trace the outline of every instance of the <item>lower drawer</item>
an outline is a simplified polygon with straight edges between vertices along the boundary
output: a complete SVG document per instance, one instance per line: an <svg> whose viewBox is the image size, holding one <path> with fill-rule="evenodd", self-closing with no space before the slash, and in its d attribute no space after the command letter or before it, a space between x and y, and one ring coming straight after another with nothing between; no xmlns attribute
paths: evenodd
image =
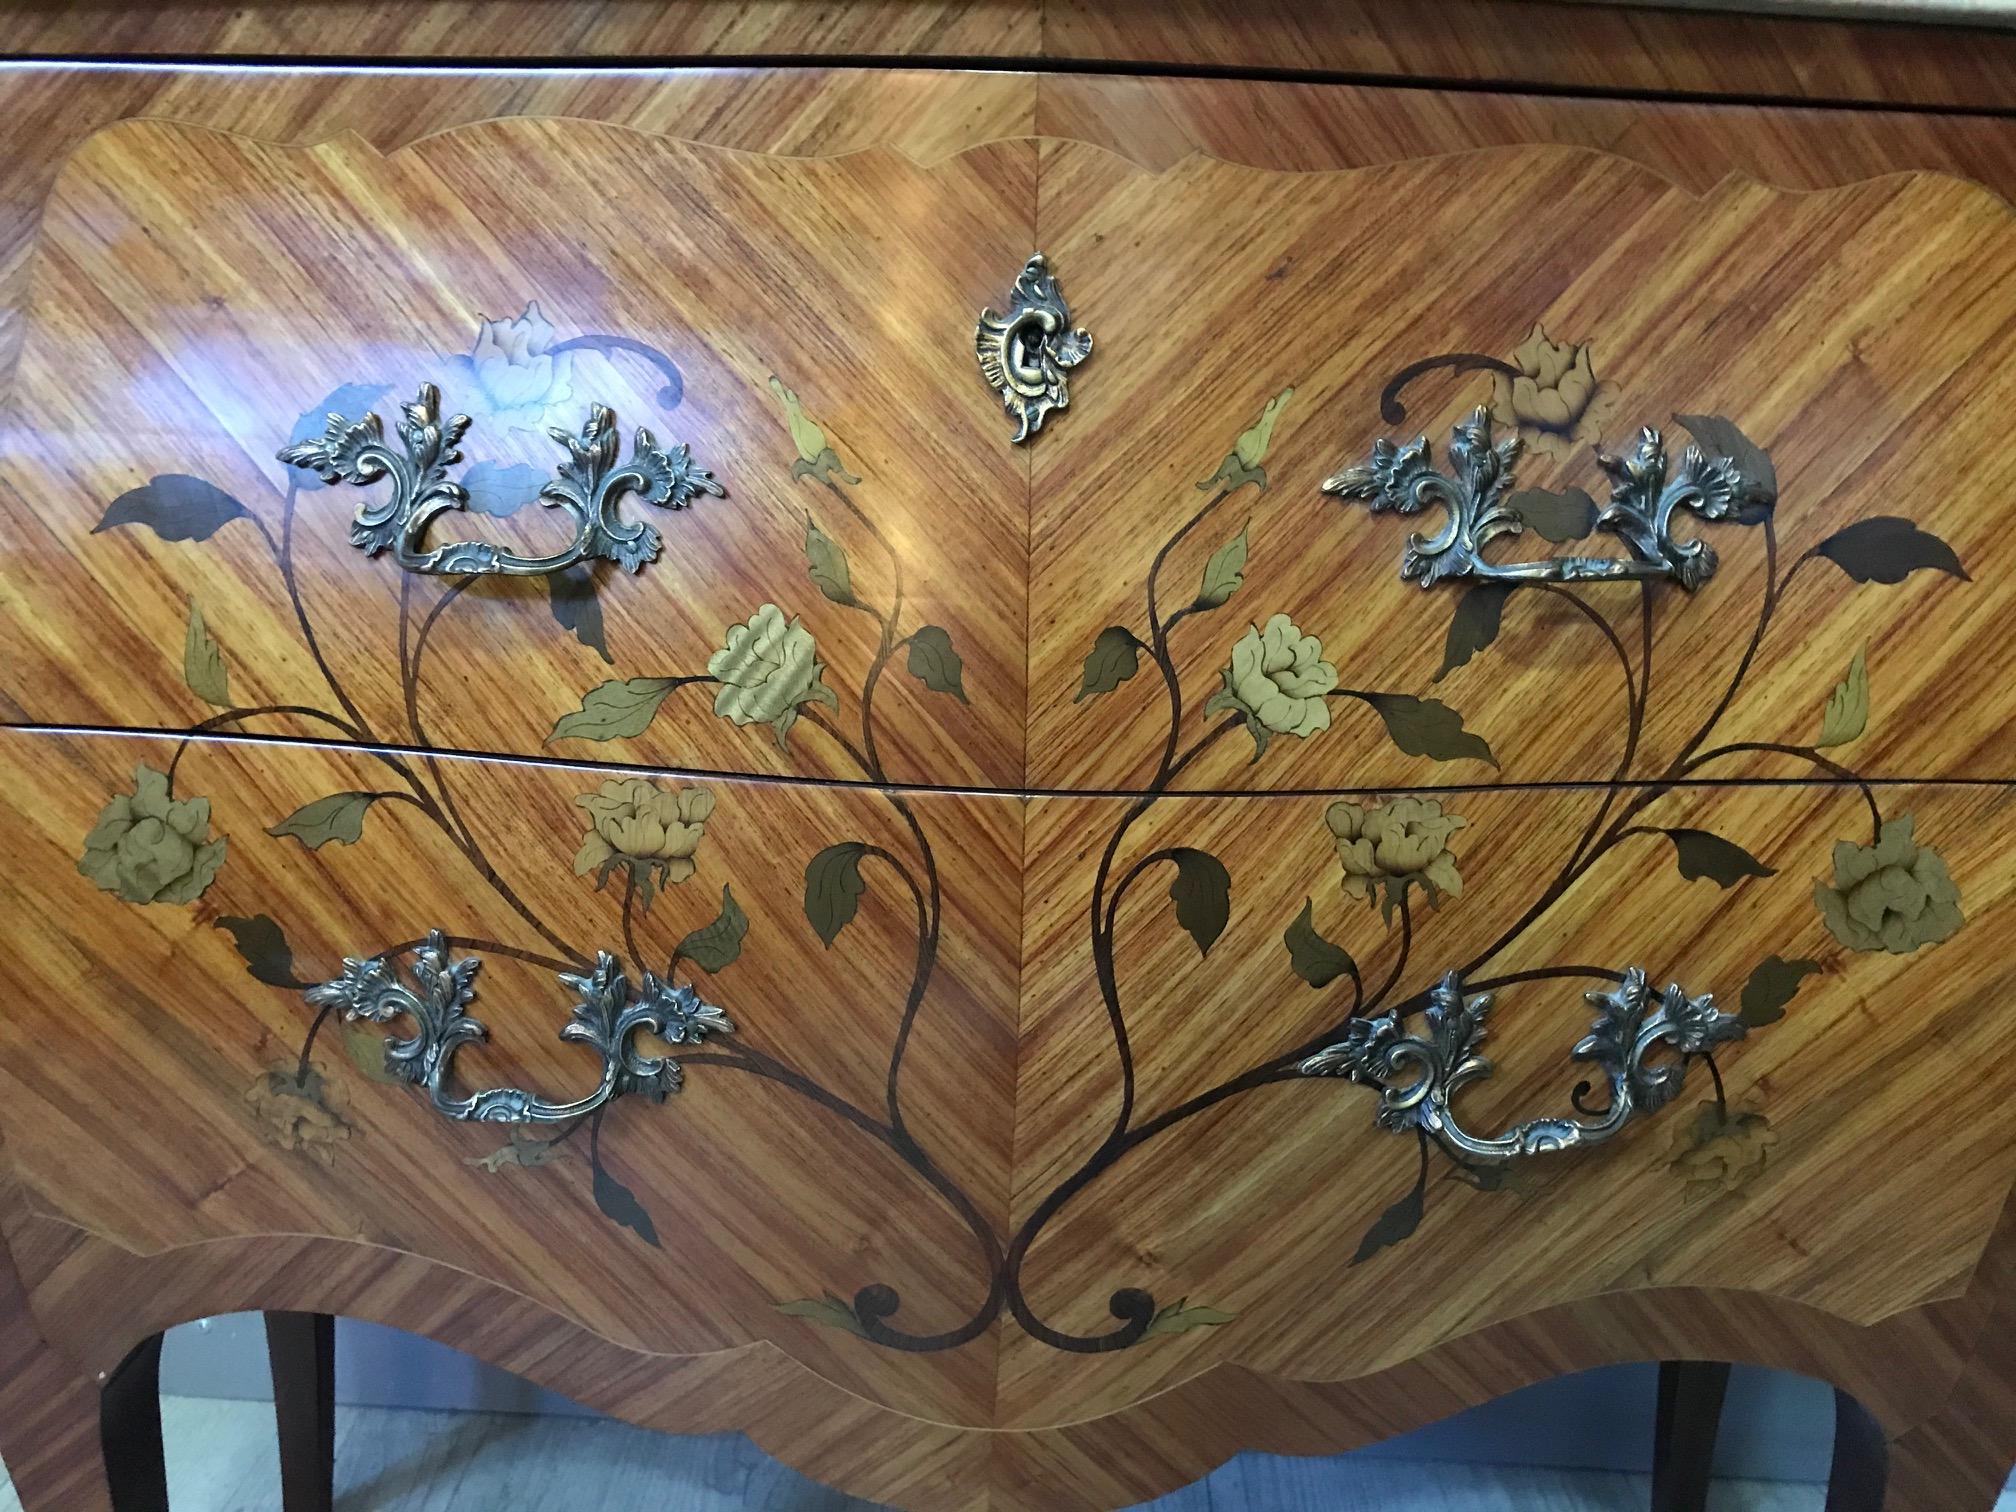
<svg viewBox="0 0 2016 1512"><path fill-rule="evenodd" d="M1220 1364L1293 1381L1335 1381L1401 1365L1493 1324L1593 1297L1691 1287L1752 1293L1862 1327L1960 1293L2016 1176L2010 1072L2000 1054L2016 818L2001 787L1836 785L1450 791L1429 796L1045 798L910 793L387 755L276 742L12 733L2 735L0 1132L31 1209L117 1250L186 1272L208 1243L220 1269L203 1305L229 1307L231 1239L310 1235L380 1247L501 1287L626 1351L690 1357L762 1341L886 1412L892 1443L929 1425L1034 1430L1121 1414ZM1687 1335L1703 1353L1751 1354L1755 1338L1712 1338ZM1675 1339L1648 1335L1619 1352L1669 1353Z"/></svg>

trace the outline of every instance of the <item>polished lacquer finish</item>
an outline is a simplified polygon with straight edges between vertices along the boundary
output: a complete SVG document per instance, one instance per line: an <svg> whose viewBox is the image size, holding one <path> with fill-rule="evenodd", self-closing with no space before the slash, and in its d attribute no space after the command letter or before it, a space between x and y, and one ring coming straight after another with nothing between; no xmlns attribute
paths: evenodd
<svg viewBox="0 0 2016 1512"><path fill-rule="evenodd" d="M923 76L884 81L911 135L827 157L783 128L703 142L732 81L660 101L660 120L546 109L388 140L205 119L121 121L82 140L49 185L26 283L0 470L4 626L0 1077L15 1326L94 1372L164 1323L230 1306L352 1313L431 1333L638 1422L742 1429L817 1476L902 1506L1114 1507L1181 1483L1242 1446L1310 1451L1394 1433L1524 1380L1609 1358L1752 1357L1833 1377L1901 1435L1980 1382L1968 1353L1999 1307L2016 1131L2003 1029L2016 749L2000 703L2016 555L1995 503L2008 489L2016 215L1953 172L1837 172L1780 143L1787 179L1674 173L1514 128L1490 152L1349 159L1358 92L1322 92L1065 80L976 127ZM1241 108L1306 120L1308 136L1249 154L1132 152L1136 135ZM1998 1451L1970 1442L1937 1479L1899 1452L1908 1505L1945 1506Z"/></svg>

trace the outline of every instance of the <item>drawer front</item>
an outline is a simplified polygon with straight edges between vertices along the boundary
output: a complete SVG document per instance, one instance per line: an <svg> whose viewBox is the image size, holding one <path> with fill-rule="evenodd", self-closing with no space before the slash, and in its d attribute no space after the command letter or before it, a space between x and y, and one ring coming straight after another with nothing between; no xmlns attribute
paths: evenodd
<svg viewBox="0 0 2016 1512"><path fill-rule="evenodd" d="M885 150L823 160L752 157L575 121L470 124L387 154L352 138L283 149L174 124L126 123L88 140L57 179L43 220L0 482L13 647L5 695L24 721L69 726L254 728L373 743L1008 791L1262 790L1832 773L1822 710L1835 685L1868 679L1894 716L1854 750L1856 772L1906 780L2011 775L2002 721L1975 717L2016 575L1993 509L2016 469L2003 442L2016 223L1996 196L1940 174L1896 175L1808 195L1732 181L1702 196L1623 158L1534 147L1315 176L1193 159L1153 172L1088 144L989 143L922 165ZM1019 310L1046 287L1097 352L1016 418L984 382L972 335L982 309ZM1055 281L1012 289L1041 225ZM1244 730L1175 772L1180 743L1229 722ZM1380 473L1372 460L1420 434L1434 450ZM819 727L830 717L873 727L855 750ZM1586 690L1570 728L1557 715L1563 678ZM824 671L872 664L857 692ZM394 461L373 460L367 412ZM691 702L717 719L662 717Z"/></svg>
<svg viewBox="0 0 2016 1512"><path fill-rule="evenodd" d="M318 1234L401 1249L504 1285L631 1349L692 1355L766 1339L827 1378L896 1411L955 1426L1038 1429L1119 1411L1222 1362L1294 1379L1338 1379L1398 1364L1493 1322L1625 1288L1749 1291L1864 1326L1959 1293L2011 1185L2010 1079L1999 1045L2011 804L2004 788L1822 785L1333 797L1012 800L602 774L539 764L429 763L419 781L454 802L374 804L360 830L297 819L311 802L385 779L368 755L233 743L11 733L5 741L9 1012L0 1026L0 1133L38 1208L141 1255L256 1234Z"/></svg>

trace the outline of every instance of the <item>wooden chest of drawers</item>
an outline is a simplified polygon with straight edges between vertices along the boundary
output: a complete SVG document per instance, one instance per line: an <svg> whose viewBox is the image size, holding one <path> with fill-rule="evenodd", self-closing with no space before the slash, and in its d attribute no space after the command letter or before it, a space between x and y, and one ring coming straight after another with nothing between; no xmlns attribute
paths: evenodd
<svg viewBox="0 0 2016 1512"><path fill-rule="evenodd" d="M882 70L287 74L71 69L0 85L52 131L46 164L15 170L23 244L0 476L0 855L0 1109L16 1384L0 1452L59 1506L90 1505L74 1404L140 1335L242 1306L345 1313L428 1333L638 1423L742 1430L815 1477L906 1507L1115 1507L1176 1486L1244 1447L1312 1453L1384 1436L1556 1371L1630 1358L1756 1359L1836 1380L1898 1436L1893 1506L1956 1508L2006 1470L2002 1213L2016 1170L2002 1038L2012 900L2010 637L2016 138L2006 121L1212 80Z"/></svg>

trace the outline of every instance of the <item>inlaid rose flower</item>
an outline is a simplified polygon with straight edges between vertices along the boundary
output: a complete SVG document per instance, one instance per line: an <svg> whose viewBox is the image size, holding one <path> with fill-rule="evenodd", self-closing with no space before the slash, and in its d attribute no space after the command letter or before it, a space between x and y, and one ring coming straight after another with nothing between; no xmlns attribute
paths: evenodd
<svg viewBox="0 0 2016 1512"><path fill-rule="evenodd" d="M1343 870L1343 888L1349 895L1371 901L1381 898L1388 917L1410 887L1421 887L1436 908L1443 896L1460 897L1462 886L1457 860L1448 845L1451 836L1468 823L1462 817L1443 813L1439 800L1401 796L1370 808L1343 799L1329 806L1324 818Z"/></svg>
<svg viewBox="0 0 2016 1512"><path fill-rule="evenodd" d="M102 811L88 836L77 869L101 888L130 903L190 903L200 896L214 879L226 856L226 839L209 839L211 812L208 798L176 800L170 796L167 775L142 763L136 768L134 793L113 798Z"/></svg>
<svg viewBox="0 0 2016 1512"><path fill-rule="evenodd" d="M590 814L591 826L574 861L576 876L596 872L598 889L618 866L627 867L633 882L641 886L647 909L655 886L678 885L695 875L695 856L716 801L711 791L693 786L668 791L643 778L611 778L599 790L575 800Z"/></svg>
<svg viewBox="0 0 2016 1512"><path fill-rule="evenodd" d="M787 620L779 607L766 602L745 623L729 627L725 646L710 657L706 670L722 683L714 704L714 712L740 726L755 723L770 724L781 749L803 703L816 702L838 709L837 695L822 682L824 667L816 658L813 637L796 617Z"/></svg>
<svg viewBox="0 0 2016 1512"><path fill-rule="evenodd" d="M1337 668L1322 658L1323 647L1316 637L1303 634L1286 614L1274 614L1262 628L1252 625L1233 647L1228 665L1220 671L1223 687L1203 706L1206 717L1225 711L1238 712L1256 743L1256 761L1274 734L1305 737L1330 727L1327 695L1337 688Z"/></svg>
<svg viewBox="0 0 2016 1512"><path fill-rule="evenodd" d="M1877 845L1864 846L1840 840L1833 851L1833 885L1816 881L1813 898L1831 934L1852 950L1904 954L1950 937L1964 922L1958 890L1940 856L1914 842L1912 815L1903 815L1882 824Z"/></svg>
<svg viewBox="0 0 2016 1512"><path fill-rule="evenodd" d="M516 319L483 320L472 352L455 360L472 380L487 409L487 418L520 430L543 430L547 409L571 399L571 352L551 352L553 329L533 300Z"/></svg>
<svg viewBox="0 0 2016 1512"><path fill-rule="evenodd" d="M1761 1111L1730 1112L1726 1117L1714 1102L1704 1103L1692 1120L1675 1130L1670 1166L1685 1179L1688 1201L1739 1191L1767 1168L1770 1150L1779 1138Z"/></svg>
<svg viewBox="0 0 2016 1512"><path fill-rule="evenodd" d="M262 1073L245 1092L244 1099L265 1139L282 1150L304 1152L325 1166L333 1165L335 1146L349 1139L352 1130L340 1114L340 1094L316 1067L303 1070L291 1066Z"/></svg>
<svg viewBox="0 0 2016 1512"><path fill-rule="evenodd" d="M1621 398L1615 386L1598 380L1592 370L1588 346L1550 341L1537 323L1525 342L1514 351L1513 360L1519 375L1495 374L1492 417L1504 426L1515 427L1520 438L1534 450L1565 459L1579 447L1599 441L1601 425L1614 413Z"/></svg>

